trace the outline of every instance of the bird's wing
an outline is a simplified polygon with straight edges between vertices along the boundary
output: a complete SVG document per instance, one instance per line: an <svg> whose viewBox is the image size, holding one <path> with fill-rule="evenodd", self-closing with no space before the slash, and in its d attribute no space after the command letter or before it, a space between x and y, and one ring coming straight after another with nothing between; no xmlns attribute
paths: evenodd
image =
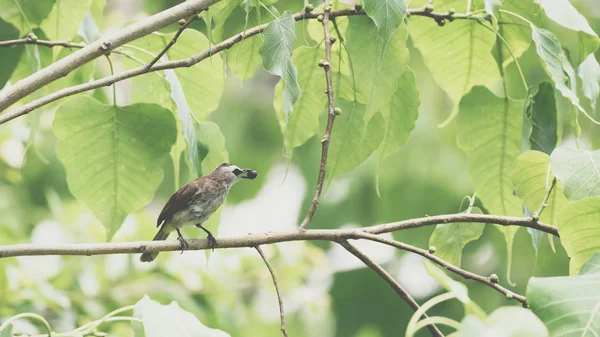
<svg viewBox="0 0 600 337"><path fill-rule="evenodd" d="M186 207L189 203L193 201L198 190L203 185L202 180L197 180L190 182L183 186L176 192L173 194L164 207L159 216L157 222L157 227L161 225L163 221L167 221L171 219L175 213Z"/></svg>

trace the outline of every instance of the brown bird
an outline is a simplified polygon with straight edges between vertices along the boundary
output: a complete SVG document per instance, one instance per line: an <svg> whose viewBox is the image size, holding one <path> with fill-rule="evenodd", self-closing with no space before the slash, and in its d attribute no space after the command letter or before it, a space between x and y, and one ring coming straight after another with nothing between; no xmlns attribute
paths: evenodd
<svg viewBox="0 0 600 337"><path fill-rule="evenodd" d="M248 169L242 169L235 165L223 163L210 173L186 184L173 194L164 207L157 220L157 225L160 229L153 240L165 240L173 230L177 232L182 251L189 246L179 230L184 226L193 225L204 230L208 236L209 244L214 248L217 244L216 240L210 231L203 227L203 223L215 212L224 201L231 186L242 179L253 179L257 177L256 171ZM143 253L139 259L143 262L151 262L157 257L158 252Z"/></svg>

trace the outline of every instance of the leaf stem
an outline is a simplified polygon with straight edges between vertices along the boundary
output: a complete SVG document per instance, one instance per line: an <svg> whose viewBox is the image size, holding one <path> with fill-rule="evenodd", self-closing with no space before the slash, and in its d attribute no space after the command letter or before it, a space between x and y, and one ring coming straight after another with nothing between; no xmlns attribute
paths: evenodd
<svg viewBox="0 0 600 337"><path fill-rule="evenodd" d="M112 85L113 97L113 106L117 106L116 86L116 83L113 83ZM108 54L105 55L110 67L111 75L114 76L114 71L113 64Z"/></svg>
<svg viewBox="0 0 600 337"><path fill-rule="evenodd" d="M13 316L7 320L1 325L0 326L0 332L2 332L12 322L22 318L33 318L39 321L43 324L47 331L49 336L53 336L52 330L50 325L47 320L43 317L35 313L23 313Z"/></svg>
<svg viewBox="0 0 600 337"><path fill-rule="evenodd" d="M557 182L557 178L555 177L554 177L549 187L546 188L546 193L538 209L534 214L533 217L539 219L543 211L547 206L547 203L550 196Z"/></svg>

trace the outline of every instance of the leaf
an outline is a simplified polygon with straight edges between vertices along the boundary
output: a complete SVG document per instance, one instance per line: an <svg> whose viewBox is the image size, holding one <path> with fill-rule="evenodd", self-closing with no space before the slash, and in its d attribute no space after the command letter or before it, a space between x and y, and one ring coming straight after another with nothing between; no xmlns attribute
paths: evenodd
<svg viewBox="0 0 600 337"><path fill-rule="evenodd" d="M525 25L521 19L505 12L499 12L495 15L502 24L498 24L498 31L507 43L515 58L519 58L527 51L531 43L531 31L529 26ZM540 15L531 10L534 8L534 0L505 0L502 4L502 9L515 13L538 25L540 21ZM505 45L501 42L503 66L505 66L514 61L513 57ZM522 67L527 71L527 69L523 64L523 60L519 60Z"/></svg>
<svg viewBox="0 0 600 337"><path fill-rule="evenodd" d="M390 101L381 111L382 116L385 122L385 126L384 137L378 149L378 154L380 158L380 163L387 156L399 150L404 143L408 140L410 133L414 128L418 115L418 111L420 103L419 94L416 85L415 76L411 68L407 68L398 80L397 88Z"/></svg>
<svg viewBox="0 0 600 337"><path fill-rule="evenodd" d="M6 326L2 332L0 332L0 337L11 337L13 336L12 331L13 327L12 322L10 325Z"/></svg>
<svg viewBox="0 0 600 337"><path fill-rule="evenodd" d="M546 15L553 21L559 25L573 31L578 32L575 38L569 36L571 41L574 45L570 50L572 59L575 65L579 65L588 55L596 50L600 44L600 40L589 24L585 17L576 10L569 0L539 0L540 5L542 6Z"/></svg>
<svg viewBox="0 0 600 337"><path fill-rule="evenodd" d="M590 258L585 262L580 271L580 275L587 274L591 274L600 273L600 252L597 252Z"/></svg>
<svg viewBox="0 0 600 337"><path fill-rule="evenodd" d="M582 82L582 90L585 96L589 99L592 110L596 109L597 100L600 93L600 65L597 60L594 54L590 54L580 65L578 68L578 74Z"/></svg>
<svg viewBox="0 0 600 337"><path fill-rule="evenodd" d="M48 0L44 1L34 0L0 0L0 18L5 21L15 26L20 32L20 36L27 35L24 33L32 32L34 28L38 27L41 22L48 14L51 10L56 0Z"/></svg>
<svg viewBox="0 0 600 337"><path fill-rule="evenodd" d="M584 150L577 150L564 147L558 147L552 153L552 170L554 174L564 184L564 192L569 201L574 201L595 196L600 196L600 149L592 152Z"/></svg>
<svg viewBox="0 0 600 337"><path fill-rule="evenodd" d="M264 42L259 51L262 61L263 67L273 74L281 77L284 82L283 96L284 106L284 110L287 115L292 113L294 104L300 95L300 86L298 82L298 72L292 61L292 55L293 45L296 38L295 33L295 21L289 11L285 11L280 17L270 23L263 32Z"/></svg>
<svg viewBox="0 0 600 337"><path fill-rule="evenodd" d="M453 223L451 224L438 224L429 239L429 246L436 246L436 256L453 265L460 267L462 259L462 251L466 244L479 238L482 234L486 224L476 223ZM473 208L472 214L482 214L482 211L478 208Z"/></svg>
<svg viewBox="0 0 600 337"><path fill-rule="evenodd" d="M351 60L353 64L354 76L356 80L356 88L365 100L367 112L364 118L366 122L389 103L396 89L400 75L404 72L409 58L409 53L406 47L407 31L406 25L401 25L392 36L388 45L382 55L383 45L373 37L376 33L376 27L369 18L361 16L349 17L349 24L347 32L347 45Z"/></svg>
<svg viewBox="0 0 600 337"><path fill-rule="evenodd" d="M473 316L468 316L463 320L462 325L456 337L480 337L484 336L495 337L549 337L548 330L544 325L540 319L529 310L522 308L512 306L510 307L501 307L492 312L484 323Z"/></svg>
<svg viewBox="0 0 600 337"><path fill-rule="evenodd" d="M484 0L485 7L485 11L490 15L494 16L498 16L499 10L502 6L502 2L499 0Z"/></svg>
<svg viewBox="0 0 600 337"><path fill-rule="evenodd" d="M578 274L583 264L596 252L600 251L600 225L600 197L590 197L567 205L561 212L558 217L559 231L561 242L570 258L570 274L574 275Z"/></svg>
<svg viewBox="0 0 600 337"><path fill-rule="evenodd" d="M163 336L182 337L196 336L209 337L230 337L230 335L223 331L207 327L189 312L184 310L174 301L167 305L162 305L145 295L141 300L137 302L134 311L135 317L140 318L143 324L145 337L159 337Z"/></svg>
<svg viewBox="0 0 600 337"><path fill-rule="evenodd" d="M14 46L10 48L3 48L2 53L2 67L0 67L0 89L4 87L19 63L22 54L25 48L24 46ZM5 41L19 38L19 31L12 25L0 19L0 41Z"/></svg>
<svg viewBox="0 0 600 337"><path fill-rule="evenodd" d="M356 167L366 159L377 149L383 138L384 130L384 121L381 114L376 114L365 124L366 106L356 102L352 102L341 99L336 99L336 105L342 109L342 115L338 116L335 123L330 142L328 159L329 165L327 172L330 179L334 177L345 173Z"/></svg>
<svg viewBox="0 0 600 337"><path fill-rule="evenodd" d="M527 287L527 301L533 312L544 322L552 337L568 336L589 337L596 335L600 328L600 297L596 295L600 293L600 274L592 274L566 277L531 278Z"/></svg>
<svg viewBox="0 0 600 337"><path fill-rule="evenodd" d="M262 41L260 36L247 37L241 42L231 47L231 49L227 50L228 64L234 73L240 78L243 83L255 74L261 62L259 51Z"/></svg>
<svg viewBox="0 0 600 337"><path fill-rule="evenodd" d="M496 40L495 33L482 27L474 20L457 20L441 29L434 20L413 20L411 24L410 32L412 40L423 56L425 63L439 86L444 90L457 106L463 96L470 92L473 87L479 85L490 87L501 80L497 64L491 52ZM457 1L445 0L435 2L436 11L445 11L452 7L458 12L466 10L466 1ZM448 125L459 113L456 105L450 114L440 126Z"/></svg>
<svg viewBox="0 0 600 337"><path fill-rule="evenodd" d="M545 196L553 178L552 172L549 172L550 161L550 157L544 153L536 151L528 151L523 153L516 159L512 173L512 180L516 193L530 210L535 211L539 208ZM551 225L558 226L557 219L559 212L569 203L562 192L562 183L558 181L547 201L547 205L539 218L543 222Z"/></svg>
<svg viewBox="0 0 600 337"><path fill-rule="evenodd" d="M552 79L556 88L564 97L569 99L576 108L591 120L593 120L591 116L581 107L579 100L575 92L576 79L574 70L557 38L548 30L537 28L531 24L533 41L536 43L536 50L538 54L543 61L545 70Z"/></svg>
<svg viewBox="0 0 600 337"><path fill-rule="evenodd" d="M324 48L303 46L296 49L292 59L294 63L299 65L298 82L303 89L302 93L294 105L294 113L288 116L285 112L282 94L284 83L279 83L276 88L275 101L274 105L282 132L284 136L284 142L286 151L290 156L293 149L303 144L315 134L318 129L319 123L319 115L326 112L327 97L323 93L326 87L324 71L317 66L318 60L322 58L325 54Z"/></svg>
<svg viewBox="0 0 600 337"><path fill-rule="evenodd" d="M226 24L227 20L236 7L240 4L240 0L230 0L228 1L221 1L216 3L210 7L210 16L214 22L212 29L212 37L214 42L220 42L226 38L224 32L226 28ZM203 14L205 18L209 15L209 11L205 11L201 14Z"/></svg>
<svg viewBox="0 0 600 337"><path fill-rule="evenodd" d="M57 110L53 125L53 130L57 138L57 156L66 168L68 186L73 195L91 208L96 216L106 228L107 238L111 239L128 214L144 206L152 197L162 178L161 166L176 138L175 120L170 111L156 105L146 104L136 104L124 107L104 105L92 98L81 96L71 98Z"/></svg>
<svg viewBox="0 0 600 337"><path fill-rule="evenodd" d="M532 99L528 101L527 107L528 117L531 121L532 125L532 130L529 139L531 143L531 149L543 152L549 155L554 149L558 141L558 133L557 110L554 95L554 89L549 82L544 82L539 85L538 93Z"/></svg>
<svg viewBox="0 0 600 337"><path fill-rule="evenodd" d="M402 23L406 16L406 11L407 7L406 0L365 0L364 3L366 13L374 22L377 27L378 34L383 43L382 50L385 50L388 42L396 30Z"/></svg>
<svg viewBox="0 0 600 337"><path fill-rule="evenodd" d="M507 215L522 215L522 209L521 202L513 194L511 175L512 168L517 157L520 153L523 101L497 97L484 87L477 86L461 100L459 107L460 111L457 122L457 138L459 147L466 153L469 161L469 174L479 197L490 214ZM511 262L513 238L518 228L506 227L498 228L504 233L507 245L508 258Z"/></svg>
<svg viewBox="0 0 600 337"><path fill-rule="evenodd" d="M40 27L48 38L50 40L69 40L76 35L78 29L83 19L91 4L91 0L56 0L56 1L51 11L41 24ZM56 49L55 56L58 51L58 49Z"/></svg>

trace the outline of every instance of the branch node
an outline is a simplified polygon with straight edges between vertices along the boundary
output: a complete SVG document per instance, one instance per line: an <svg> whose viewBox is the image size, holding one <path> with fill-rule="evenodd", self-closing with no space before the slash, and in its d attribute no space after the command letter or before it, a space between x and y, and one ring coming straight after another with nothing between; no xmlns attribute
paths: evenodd
<svg viewBox="0 0 600 337"><path fill-rule="evenodd" d="M111 43L110 41L106 41L102 43L100 47L100 50L107 51L109 50Z"/></svg>

